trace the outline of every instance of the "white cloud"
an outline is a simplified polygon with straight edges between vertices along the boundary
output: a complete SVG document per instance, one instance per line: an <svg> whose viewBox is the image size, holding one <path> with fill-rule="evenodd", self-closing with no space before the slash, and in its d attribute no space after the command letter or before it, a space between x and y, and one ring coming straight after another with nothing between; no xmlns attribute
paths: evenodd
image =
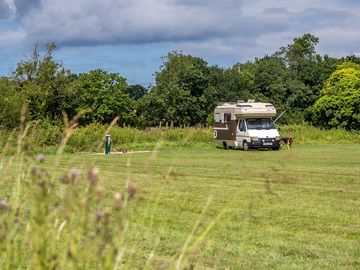
<svg viewBox="0 0 360 270"><path fill-rule="evenodd" d="M25 33L20 30L11 30L1 29L0 27L0 48L9 47L10 47L14 44L21 42L26 36L26 33Z"/></svg>
<svg viewBox="0 0 360 270"><path fill-rule="evenodd" d="M125 46L149 44L168 46L172 49L199 56L205 59L216 59L211 63L232 63L248 60L272 53L280 47L291 43L294 37L300 36L305 33L311 33L320 38L319 51L334 56L342 56L359 51L360 37L358 30L360 26L360 2L347 0L303 0L299 1L277 0L168 0L91 0L0 0L13 14L12 20L17 23L16 29L0 30L0 46L15 44L26 42L27 49L35 42L43 43L54 40L59 46L82 50L82 46L109 45L120 45ZM160 55L149 49L149 54L153 53L155 58L160 59Z"/></svg>
<svg viewBox="0 0 360 270"><path fill-rule="evenodd" d="M275 31L279 28L284 28L275 20L264 20L260 18L249 17L243 13L242 2L233 0L220 1L156 0L124 0L120 2L113 0L104 0L100 2L95 0L79 1L65 0L61 1L55 0L49 0L44 2L42 6L33 10L22 19L30 39L43 41L53 40L60 44L73 45L82 45L92 43L96 44L143 43L170 41L203 40L222 37L223 38L244 35L256 35L266 31Z"/></svg>
<svg viewBox="0 0 360 270"><path fill-rule="evenodd" d="M14 0L17 11L21 13L24 28L31 43L38 41L42 42L51 41L69 46L99 44L134 44L164 42L179 42L214 41L215 45L218 39L225 40L230 39L252 39L254 43L266 35L285 36L289 33L319 32L336 27L347 27L344 22L349 19L356 27L360 26L358 15L360 5L350 6L339 0L321 0L317 1L309 0L296 1L278 0L261 0L253 1L231 0L218 1L214 0L103 0L61 0L47 0L40 2L40 0Z"/></svg>

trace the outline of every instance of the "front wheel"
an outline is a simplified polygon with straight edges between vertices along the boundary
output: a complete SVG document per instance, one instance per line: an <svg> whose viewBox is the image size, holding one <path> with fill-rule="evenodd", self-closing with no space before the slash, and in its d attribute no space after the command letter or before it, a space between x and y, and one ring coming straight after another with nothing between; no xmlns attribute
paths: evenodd
<svg viewBox="0 0 360 270"><path fill-rule="evenodd" d="M249 149L249 145L247 141L244 141L243 144L243 149L244 151L248 151Z"/></svg>
<svg viewBox="0 0 360 270"><path fill-rule="evenodd" d="M280 147L274 147L271 149L276 151L280 149Z"/></svg>

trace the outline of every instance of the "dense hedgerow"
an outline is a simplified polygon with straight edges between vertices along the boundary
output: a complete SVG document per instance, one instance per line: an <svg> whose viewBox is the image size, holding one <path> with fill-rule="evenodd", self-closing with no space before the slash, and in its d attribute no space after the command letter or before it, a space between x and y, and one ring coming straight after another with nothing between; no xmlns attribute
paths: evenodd
<svg viewBox="0 0 360 270"><path fill-rule="evenodd" d="M194 128L190 127L180 128L152 128L140 130L135 128L114 126L110 131L112 142L112 150L115 151L139 149L151 149L161 140L163 143L163 147L215 147L212 128ZM279 125L278 127L282 137L287 137L290 133L295 139L294 144L345 144L360 143L360 136L359 132L353 132L340 129L323 130L312 126L311 125ZM55 153L56 152L64 132L64 128L45 122L33 123L28 129L26 138L24 139L23 146L25 151L38 152ZM104 137L108 126L94 123L87 126L74 129L74 131L65 148L65 152L103 152ZM14 152L16 148L18 130L11 131L2 129L0 132L0 152L7 151Z"/></svg>

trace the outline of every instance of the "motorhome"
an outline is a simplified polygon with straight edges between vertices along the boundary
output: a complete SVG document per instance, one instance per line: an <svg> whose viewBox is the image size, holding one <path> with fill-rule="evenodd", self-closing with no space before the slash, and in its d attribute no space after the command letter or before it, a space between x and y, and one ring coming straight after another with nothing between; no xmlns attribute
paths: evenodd
<svg viewBox="0 0 360 270"><path fill-rule="evenodd" d="M276 114L276 109L271 103L261 103L250 100L246 102L241 101L237 102L228 102L219 104L214 111L214 136L215 142L226 149L231 148L239 148L246 151L252 148L270 148L277 151L280 147L280 136L272 119Z"/></svg>

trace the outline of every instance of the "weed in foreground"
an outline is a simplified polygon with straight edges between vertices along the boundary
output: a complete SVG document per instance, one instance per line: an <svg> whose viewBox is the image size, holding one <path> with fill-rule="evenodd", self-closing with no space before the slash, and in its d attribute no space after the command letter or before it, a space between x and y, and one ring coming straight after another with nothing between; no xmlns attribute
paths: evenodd
<svg viewBox="0 0 360 270"><path fill-rule="evenodd" d="M47 164L45 154L40 154L35 158L31 158L23 152L23 147L30 125L25 126L23 120L17 143L17 153L9 158L5 158L6 151L2 151L1 164L1 169L17 164L17 173L12 195L0 200L0 269L117 269L122 268L127 250L125 239L128 226L128 214L138 189L137 185L131 180L129 170L126 185L122 191L112 191L113 202L109 203L108 196L104 195L104 189L99 185L100 171L95 167L86 169L70 168L63 170L59 177L55 177L49 167L60 169L60 159L70 138L74 133L77 126L77 116L70 121L64 115L65 133L56 153L53 164ZM210 202L209 201L179 254L170 258L166 268L177 269L183 269L187 265L186 257L199 246L219 218L223 215L223 211L197 238L195 235L202 217ZM153 154L144 169L144 173L149 173L151 165L162 142L158 141ZM144 261L145 268L151 268L156 247ZM190 134L186 134L185 141L189 139ZM111 128L117 119L116 118L107 130Z"/></svg>
<svg viewBox="0 0 360 270"><path fill-rule="evenodd" d="M19 204L12 204L4 200L0 200L0 269L16 269L20 268L39 269L116 269L121 262L123 237L126 230L126 210L129 206L129 201L133 199L137 190L136 185L129 181L122 192L113 192L113 203L109 205L104 205L102 189L98 184L100 175L98 168L90 168L86 174L77 169L72 169L64 171L59 180L55 180L44 166L45 156L40 154L34 164L26 168L29 177L25 178L24 189L30 190L28 197L23 197Z"/></svg>

